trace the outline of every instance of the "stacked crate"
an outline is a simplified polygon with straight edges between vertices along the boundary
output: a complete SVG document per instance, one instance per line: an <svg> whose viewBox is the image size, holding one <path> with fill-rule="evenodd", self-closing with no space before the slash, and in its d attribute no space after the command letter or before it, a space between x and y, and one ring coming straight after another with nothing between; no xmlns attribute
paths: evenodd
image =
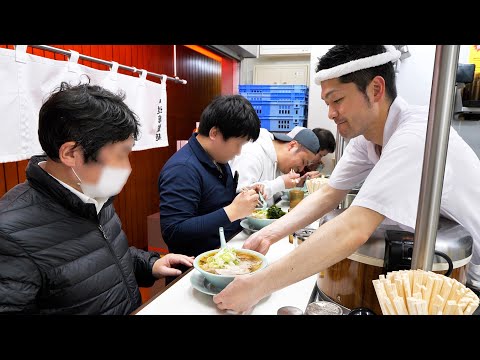
<svg viewBox="0 0 480 360"><path fill-rule="evenodd" d="M288 132L296 126L307 126L306 121L308 106L308 87L304 85L239 85L239 93L250 101L257 113L261 121L261 127L274 132Z"/></svg>

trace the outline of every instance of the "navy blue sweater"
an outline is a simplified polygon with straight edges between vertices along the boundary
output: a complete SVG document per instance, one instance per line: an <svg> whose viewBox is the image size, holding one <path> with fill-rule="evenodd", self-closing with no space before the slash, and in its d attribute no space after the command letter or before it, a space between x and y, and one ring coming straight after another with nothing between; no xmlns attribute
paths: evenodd
<svg viewBox="0 0 480 360"><path fill-rule="evenodd" d="M236 184L233 178L231 169L228 164L218 164L222 169L222 173L218 170L213 161L200 144L196 138L197 134L193 134L186 145L173 155L167 162L160 173L158 181L158 186L160 197L160 219L162 234L170 252L196 256L205 251L220 247L218 227L223 227L227 241L241 230L240 220L231 223L223 208L231 203L236 195Z"/></svg>

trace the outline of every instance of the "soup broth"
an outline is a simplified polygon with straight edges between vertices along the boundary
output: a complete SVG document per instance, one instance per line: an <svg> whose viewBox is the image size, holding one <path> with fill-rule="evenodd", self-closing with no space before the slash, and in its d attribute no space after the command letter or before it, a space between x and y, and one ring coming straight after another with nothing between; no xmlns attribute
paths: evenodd
<svg viewBox="0 0 480 360"><path fill-rule="evenodd" d="M213 274L224 275L238 275L250 273L255 271L259 269L262 264L262 259L254 255L240 251L235 251L237 258L240 262L236 265L232 264L226 264L224 268L211 268L208 263L208 259L216 254L215 253L205 256L199 260L199 265L203 270Z"/></svg>

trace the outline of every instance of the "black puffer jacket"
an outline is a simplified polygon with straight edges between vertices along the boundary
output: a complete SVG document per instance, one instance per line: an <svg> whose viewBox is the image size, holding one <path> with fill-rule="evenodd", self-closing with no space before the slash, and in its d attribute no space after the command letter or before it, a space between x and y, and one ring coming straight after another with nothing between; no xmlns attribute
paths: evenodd
<svg viewBox="0 0 480 360"><path fill-rule="evenodd" d="M140 250L129 246L119 218L114 209L111 198L97 215L94 204L85 204L74 194L65 188L38 166L38 162L45 161L46 157L33 157L27 168L27 181L14 187L0 199L0 312L23 312L45 314L128 314L141 305L141 297L138 286L152 286L155 280L151 272L150 258L159 257L157 253Z"/></svg>

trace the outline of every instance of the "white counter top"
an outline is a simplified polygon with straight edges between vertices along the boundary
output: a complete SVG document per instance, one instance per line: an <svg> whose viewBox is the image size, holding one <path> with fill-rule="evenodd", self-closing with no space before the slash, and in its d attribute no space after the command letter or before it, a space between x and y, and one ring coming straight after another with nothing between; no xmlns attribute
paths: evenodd
<svg viewBox="0 0 480 360"><path fill-rule="evenodd" d="M211 295L204 294L192 287L190 280L191 276L197 270L193 269L136 313L136 315L151 315L184 314L207 315L218 315L229 314L229 312L219 310L213 301ZM316 274L312 276L278 291L263 299L251 310L250 314L255 315L276 315L279 308L285 306L294 306L299 308L304 312L316 281ZM286 237L272 245L266 255L270 264L294 249L294 245L289 242L288 237ZM227 243L236 248L241 248L248 235L242 231ZM313 227L318 227L318 221L310 226Z"/></svg>

